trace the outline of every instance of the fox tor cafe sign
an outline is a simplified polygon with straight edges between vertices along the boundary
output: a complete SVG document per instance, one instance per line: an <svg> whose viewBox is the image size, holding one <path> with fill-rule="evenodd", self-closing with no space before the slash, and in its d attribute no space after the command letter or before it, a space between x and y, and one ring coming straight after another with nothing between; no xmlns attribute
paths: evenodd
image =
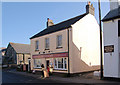
<svg viewBox="0 0 120 85"><path fill-rule="evenodd" d="M110 45L108 46L104 46L104 53L109 53L114 52L114 45Z"/></svg>

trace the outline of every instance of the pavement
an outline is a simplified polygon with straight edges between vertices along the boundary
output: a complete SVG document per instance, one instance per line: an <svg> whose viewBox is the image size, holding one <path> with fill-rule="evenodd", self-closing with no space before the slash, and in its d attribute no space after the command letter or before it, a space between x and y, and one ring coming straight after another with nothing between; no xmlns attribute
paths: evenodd
<svg viewBox="0 0 120 85"><path fill-rule="evenodd" d="M79 74L79 76L69 77L63 77L55 75L53 75L48 78L45 79L47 80L62 81L62 82L71 83L77 83L92 84L99 84L97 83L102 84L120 84L120 82L116 81L104 80L100 80L100 78L98 77L93 76L93 73L87 73L85 74ZM29 76L33 77L37 79L41 79L41 75L40 74L36 74L24 72L17 71L14 69L10 70L7 70L7 72L14 73L15 74L19 74L27 76Z"/></svg>

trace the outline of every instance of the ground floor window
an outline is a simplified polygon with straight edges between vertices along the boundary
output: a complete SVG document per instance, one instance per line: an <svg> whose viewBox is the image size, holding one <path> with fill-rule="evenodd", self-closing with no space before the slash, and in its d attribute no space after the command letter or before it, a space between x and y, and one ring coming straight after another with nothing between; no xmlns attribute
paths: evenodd
<svg viewBox="0 0 120 85"><path fill-rule="evenodd" d="M41 59L34 59L34 68L41 68Z"/></svg>
<svg viewBox="0 0 120 85"><path fill-rule="evenodd" d="M67 60L66 58L55 58L54 61L54 69L61 69L66 70L67 68L67 62L66 64Z"/></svg>

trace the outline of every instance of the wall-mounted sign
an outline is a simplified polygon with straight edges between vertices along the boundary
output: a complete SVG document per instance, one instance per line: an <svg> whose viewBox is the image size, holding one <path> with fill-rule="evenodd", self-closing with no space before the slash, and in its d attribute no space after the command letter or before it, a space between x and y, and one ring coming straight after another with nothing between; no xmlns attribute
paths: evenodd
<svg viewBox="0 0 120 85"><path fill-rule="evenodd" d="M63 57L68 57L68 53L67 52L65 53L60 53L48 54L43 54L33 55L32 57L33 59L46 58L50 58Z"/></svg>
<svg viewBox="0 0 120 85"><path fill-rule="evenodd" d="M114 52L114 45L110 45L108 46L104 46L104 53L109 53Z"/></svg>

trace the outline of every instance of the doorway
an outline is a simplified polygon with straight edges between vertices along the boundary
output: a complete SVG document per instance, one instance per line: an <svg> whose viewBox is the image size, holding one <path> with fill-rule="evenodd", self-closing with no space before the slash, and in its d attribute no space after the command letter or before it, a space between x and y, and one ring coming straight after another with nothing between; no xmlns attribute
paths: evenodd
<svg viewBox="0 0 120 85"><path fill-rule="evenodd" d="M49 65L49 60L46 60L46 69Z"/></svg>
<svg viewBox="0 0 120 85"><path fill-rule="evenodd" d="M28 59L28 71L32 70L31 69L31 59Z"/></svg>

